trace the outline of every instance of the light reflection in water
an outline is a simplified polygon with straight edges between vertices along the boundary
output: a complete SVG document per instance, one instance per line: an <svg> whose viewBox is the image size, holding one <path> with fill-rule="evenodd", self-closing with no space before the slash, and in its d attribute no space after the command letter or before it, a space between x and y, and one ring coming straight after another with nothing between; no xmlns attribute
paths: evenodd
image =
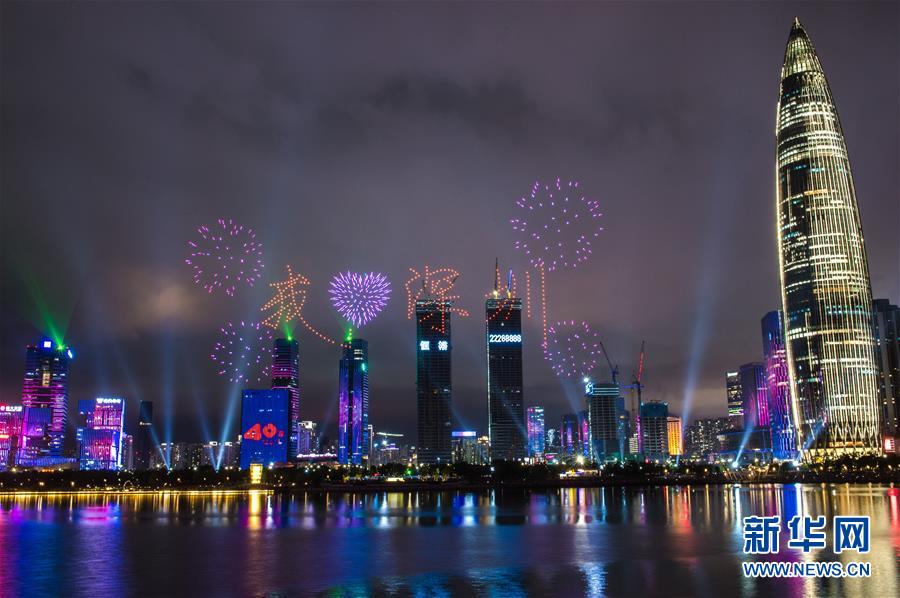
<svg viewBox="0 0 900 598"><path fill-rule="evenodd" d="M535 491L505 490L474 492L306 493L282 496L262 491L243 493L157 493L0 496L0 595L73 591L87 595L126 594L139 589L152 594L179 594L188 586L195 593L218 594L338 590L341 594L400 593L417 595L494 594L648 594L677 588L684 593L751 596L778 593L785 596L852 595L900 595L897 566L900 555L900 492L897 488L839 485L771 485L578 489ZM781 538L782 551L767 560L869 561L874 574L870 580L830 579L752 580L741 576L742 546L741 517L752 514L779 514L786 520L796 515L870 515L873 547L868 555L822 551L806 554L788 549L786 527Z"/></svg>

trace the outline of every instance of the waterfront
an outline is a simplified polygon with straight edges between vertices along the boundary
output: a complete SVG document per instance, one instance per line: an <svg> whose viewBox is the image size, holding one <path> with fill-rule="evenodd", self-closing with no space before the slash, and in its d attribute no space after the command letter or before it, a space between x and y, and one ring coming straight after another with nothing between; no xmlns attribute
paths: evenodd
<svg viewBox="0 0 900 598"><path fill-rule="evenodd" d="M288 595L447 594L511 595L538 594L685 595L888 596L900 593L900 489L859 485L711 486L690 487L600 488L466 492L316 493L281 494L256 493L37 494L0 496L0 594L140 595L248 595L275 592ZM752 514L811 515L870 515L872 528L872 552L833 554L830 548L807 555L783 547L774 560L866 561L872 563L871 579L755 580L742 577L741 517Z"/></svg>

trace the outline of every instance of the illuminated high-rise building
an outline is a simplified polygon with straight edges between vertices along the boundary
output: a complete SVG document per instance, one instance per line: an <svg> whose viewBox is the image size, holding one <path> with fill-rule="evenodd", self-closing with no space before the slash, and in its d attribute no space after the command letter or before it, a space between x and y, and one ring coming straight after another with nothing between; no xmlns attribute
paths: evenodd
<svg viewBox="0 0 900 598"><path fill-rule="evenodd" d="M642 451L645 458L651 460L663 461L667 459L669 447L668 437L668 404L664 402L653 402L643 402L640 408L641 412L641 421Z"/></svg>
<svg viewBox="0 0 900 598"><path fill-rule="evenodd" d="M271 389L283 388L288 391L290 398L290 411L289 415L290 437L289 451L292 458L299 453L299 413L300 401L299 378L299 345L295 339L280 338L275 339L272 354L272 372Z"/></svg>
<svg viewBox="0 0 900 598"><path fill-rule="evenodd" d="M27 438L29 458L35 460L35 463L48 464L47 458L62 457L68 419L68 385L69 363L73 356L72 350L45 337L37 346L27 346L25 372L22 396L22 405L26 408L50 409L50 420L46 436L40 440L36 437Z"/></svg>
<svg viewBox="0 0 900 598"><path fill-rule="evenodd" d="M679 456L684 454L683 447L683 441L682 418L670 415L667 419L667 426L668 454L671 456Z"/></svg>
<svg viewBox="0 0 900 598"><path fill-rule="evenodd" d="M877 360L879 367L879 387L882 406L883 432L885 436L891 438L896 446L900 432L900 307L893 305L886 299L878 299L874 301L875 335L877 350Z"/></svg>
<svg viewBox="0 0 900 598"><path fill-rule="evenodd" d="M450 463L452 455L451 437L452 427L451 413L452 379L451 302L438 298L430 297L417 300L415 304L416 334L416 373L418 461L422 463Z"/></svg>
<svg viewBox="0 0 900 598"><path fill-rule="evenodd" d="M80 470L120 470L123 466L123 450L125 399L117 397L98 397L98 398L79 401L79 426L76 432L78 444Z"/></svg>
<svg viewBox="0 0 900 598"><path fill-rule="evenodd" d="M527 432L524 419L522 305L522 299L513 297L508 278L505 290L500 287L499 268L495 268L495 279L493 292L486 302L486 327L488 423L492 460L520 460L526 457Z"/></svg>
<svg viewBox="0 0 900 598"><path fill-rule="evenodd" d="M741 381L739 371L730 371L726 373L726 392L728 419L732 429L742 429L744 424Z"/></svg>
<svg viewBox="0 0 900 598"><path fill-rule="evenodd" d="M616 383L596 383L588 382L585 386L585 396L588 406L589 436L590 458L599 462L612 458L623 459L628 450L626 443L627 435L620 422L624 415L624 400L620 394L620 386Z"/></svg>
<svg viewBox="0 0 900 598"><path fill-rule="evenodd" d="M526 413L527 427L528 448L527 452L529 458L542 458L545 451L545 431L544 408L540 406L527 407Z"/></svg>
<svg viewBox="0 0 900 598"><path fill-rule="evenodd" d="M318 453L319 449L319 441L317 424L312 421L301 421L298 426L299 432L299 441L298 454L307 455Z"/></svg>
<svg viewBox="0 0 900 598"><path fill-rule="evenodd" d="M368 419L369 399L368 372L368 342L362 339L352 339L342 344L342 356L339 369L338 460L340 464L367 465L369 457L369 423Z"/></svg>
<svg viewBox="0 0 900 598"><path fill-rule="evenodd" d="M779 459L793 459L796 455L795 431L793 422L784 338L784 324L782 312L777 310L767 313L761 320L765 374L768 404L768 416L771 433L773 456Z"/></svg>
<svg viewBox="0 0 900 598"><path fill-rule="evenodd" d="M156 453L155 438L153 430L153 405L152 401L141 400L139 404L139 412L138 423L134 441L134 470L146 470L151 468L151 463L154 453Z"/></svg>
<svg viewBox="0 0 900 598"><path fill-rule="evenodd" d="M16 464L16 458L22 432L24 408L20 405L14 405L0 404L0 471L4 471Z"/></svg>
<svg viewBox="0 0 900 598"><path fill-rule="evenodd" d="M260 464L265 467L283 464L294 458L289 453L290 440L289 435L290 393L286 388L276 389L246 389L242 391L240 466L242 470L249 469L252 464ZM173 451L170 462L171 468L190 467L194 460L187 448L175 446L181 451L177 456ZM203 453L202 448L197 453L196 459L199 463Z"/></svg>
<svg viewBox="0 0 900 598"><path fill-rule="evenodd" d="M740 366L739 371L740 380L744 429L759 427L768 427L769 423L768 410L768 397L765 364L758 362L752 362Z"/></svg>
<svg viewBox="0 0 900 598"><path fill-rule="evenodd" d="M880 415L870 282L865 247L848 154L834 100L814 47L799 20L795 20L789 35L782 68L776 127L777 234L788 368L798 447L809 460L851 454L876 454L881 452Z"/></svg>

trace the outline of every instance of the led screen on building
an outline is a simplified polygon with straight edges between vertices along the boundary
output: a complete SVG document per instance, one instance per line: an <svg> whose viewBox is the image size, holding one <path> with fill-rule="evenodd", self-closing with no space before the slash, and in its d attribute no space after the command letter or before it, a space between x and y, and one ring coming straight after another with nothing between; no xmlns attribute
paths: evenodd
<svg viewBox="0 0 900 598"><path fill-rule="evenodd" d="M241 469L248 469L252 463L259 463L266 467L279 463L288 462L290 393L288 389L281 389L253 390L244 390L242 400L241 439Z"/></svg>

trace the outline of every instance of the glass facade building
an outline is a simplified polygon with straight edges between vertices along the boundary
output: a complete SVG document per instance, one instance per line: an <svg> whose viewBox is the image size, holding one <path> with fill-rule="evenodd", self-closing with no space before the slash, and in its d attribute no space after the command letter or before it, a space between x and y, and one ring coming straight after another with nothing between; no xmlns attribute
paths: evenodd
<svg viewBox="0 0 900 598"><path fill-rule="evenodd" d="M544 408L540 406L527 407L526 415L527 423L528 451L528 457L533 458L539 458L543 457L545 450L545 427Z"/></svg>
<svg viewBox="0 0 900 598"><path fill-rule="evenodd" d="M240 459L241 469L249 469L250 465L256 463L261 464L266 468L289 461L290 395L288 389L264 389L256 390L248 389L243 391L242 398L241 437ZM195 457L187 454L193 452L186 449L186 442L183 447L175 445L179 452L172 452L170 460L171 469L175 469L192 466L195 460L199 466L202 453L202 444Z"/></svg>
<svg viewBox="0 0 900 598"><path fill-rule="evenodd" d="M784 323L782 311L771 311L762 318L761 323L768 409L769 424L771 431L772 449L774 457L778 459L792 459L796 457L796 444L791 405L789 380L784 339Z"/></svg>
<svg viewBox="0 0 900 598"><path fill-rule="evenodd" d="M621 419L625 418L624 409L624 400L620 395L620 386L615 383L586 383L585 390L585 396L588 408L590 458L599 462L612 458L623 459L628 452L626 431L620 423Z"/></svg>
<svg viewBox="0 0 900 598"><path fill-rule="evenodd" d="M22 399L22 407L50 409L51 418L46 437L40 440L36 437L29 438L29 456L46 461L45 457L62 457L68 419L68 385L69 363L73 355L71 350L45 337L38 345L28 346L26 350L26 360Z"/></svg>
<svg viewBox="0 0 900 598"><path fill-rule="evenodd" d="M510 287L500 290L499 275L495 279L495 284L492 296L487 299L485 309L486 327L488 426L491 449L492 460L520 460L526 457L527 433L524 418L522 307L522 300L511 296Z"/></svg>
<svg viewBox="0 0 900 598"><path fill-rule="evenodd" d="M151 467L152 456L156 451L153 428L153 405L152 401L141 400L139 404L139 413L137 429L134 440L134 468L137 470L145 470Z"/></svg>
<svg viewBox="0 0 900 598"><path fill-rule="evenodd" d="M881 452L880 415L872 315L872 296L864 241L848 154L832 93L811 41L799 20L795 20L789 35L782 68L776 127L777 234L788 368L797 443L806 458L818 459L849 454L876 454Z"/></svg>
<svg viewBox="0 0 900 598"><path fill-rule="evenodd" d="M768 408L768 397L765 365L759 361L741 365L739 372L741 387L741 392L744 430L758 427L768 427L769 423Z"/></svg>
<svg viewBox="0 0 900 598"><path fill-rule="evenodd" d="M452 427L451 411L452 387L451 302L442 299L426 298L415 302L416 338L416 374L418 461L422 463L450 463L452 455L451 437Z"/></svg>
<svg viewBox="0 0 900 598"><path fill-rule="evenodd" d="M663 461L668 458L668 404L664 402L646 402L641 405L641 429L643 457L652 460Z"/></svg>
<svg viewBox="0 0 900 598"><path fill-rule="evenodd" d="M343 353L339 368L339 402L338 425L338 461L342 464L364 465L368 463L369 453L369 424L368 420L369 398L368 375L368 342L362 339L353 339L342 346Z"/></svg>
<svg viewBox="0 0 900 598"><path fill-rule="evenodd" d="M276 389L284 389L288 391L290 398L290 411L289 416L290 438L289 450L292 458L299 453L299 412L300 400L299 377L299 346L296 340L283 338L275 339L272 352L272 371L271 388Z"/></svg>
<svg viewBox="0 0 900 598"><path fill-rule="evenodd" d="M100 397L93 399L79 401L79 426L76 433L78 444L80 470L118 470L123 468L123 451L125 399L117 397Z"/></svg>
<svg viewBox="0 0 900 598"><path fill-rule="evenodd" d="M875 336L879 369L879 388L882 407L883 431L885 436L889 436L893 439L896 447L897 436L900 432L900 405L900 307L891 304L887 299L874 300Z"/></svg>
<svg viewBox="0 0 900 598"><path fill-rule="evenodd" d="M734 429L744 429L742 394L740 376L738 371L726 372L726 395L729 425Z"/></svg>

